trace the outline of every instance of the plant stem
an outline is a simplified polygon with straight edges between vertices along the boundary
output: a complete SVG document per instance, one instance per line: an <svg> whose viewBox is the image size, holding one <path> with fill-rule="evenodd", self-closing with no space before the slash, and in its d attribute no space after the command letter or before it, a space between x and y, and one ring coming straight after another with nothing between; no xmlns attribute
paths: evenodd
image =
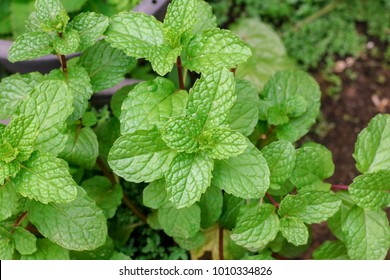
<svg viewBox="0 0 390 280"><path fill-rule="evenodd" d="M101 158L102 157L98 157L96 161L96 163L103 173L105 177L107 177L110 181L113 186L116 185L116 181L112 173L109 169L105 163Z"/></svg>
<svg viewBox="0 0 390 280"><path fill-rule="evenodd" d="M65 55L61 54L57 54L57 55L59 58L61 65L62 70L65 75L66 81L68 81L68 70L67 63ZM63 34L60 32L56 34L61 38L63 38Z"/></svg>
<svg viewBox="0 0 390 280"><path fill-rule="evenodd" d="M336 185L332 185L331 188L332 190L337 191L344 190L348 190L349 188L349 186L345 185L340 185L334 184Z"/></svg>
<svg viewBox="0 0 390 280"><path fill-rule="evenodd" d="M123 193L123 201L128 208L139 218L145 223L147 223L147 219L145 215L139 210L127 196Z"/></svg>
<svg viewBox="0 0 390 280"><path fill-rule="evenodd" d="M231 68L231 70L229 70L233 73L234 77L236 73L236 68Z"/></svg>
<svg viewBox="0 0 390 280"><path fill-rule="evenodd" d="M180 56L178 56L177 59L177 68L178 74L179 86L181 90L184 90L185 88L183 76L183 72L181 60Z"/></svg>
<svg viewBox="0 0 390 280"><path fill-rule="evenodd" d="M270 194L266 192L265 196L266 196L271 203L277 208L279 208L280 204L276 201L275 200Z"/></svg>
<svg viewBox="0 0 390 280"><path fill-rule="evenodd" d="M12 235L14 232L16 227L17 229L18 225L19 227L20 225L27 216L27 211L26 211L22 213L18 218L14 224L12 230Z"/></svg>
<svg viewBox="0 0 390 280"><path fill-rule="evenodd" d="M218 249L219 255L219 260L224 260L224 249L223 245L224 241L223 230L224 230L222 226L219 226L219 245Z"/></svg>

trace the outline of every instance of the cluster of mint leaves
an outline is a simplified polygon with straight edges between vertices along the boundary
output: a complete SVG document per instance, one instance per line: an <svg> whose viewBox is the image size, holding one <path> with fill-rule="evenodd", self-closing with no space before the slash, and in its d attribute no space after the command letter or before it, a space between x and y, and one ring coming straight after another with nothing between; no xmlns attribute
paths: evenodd
<svg viewBox="0 0 390 280"><path fill-rule="evenodd" d="M45 75L35 73L10 75L0 83L0 118L12 117L9 126L0 125L0 254L0 258L44 259L91 258L124 258L123 254L114 251L112 237L107 235L107 220L115 215L123 195L120 177L129 182L149 184L143 189L143 205L151 209L147 222L154 229L161 229L181 246L199 257L203 251L223 252L224 258L240 259L244 258L269 259L272 252L283 254L288 246L296 249L310 243L310 231L308 225L328 221L331 230L339 240L326 242L313 254L316 259L380 259L385 257L390 245L388 220L383 210L389 203L390 154L385 150L390 144L390 115L378 115L359 136L354 155L361 175L349 186L348 191L334 193L324 180L332 176L334 169L331 152L319 144L307 143L296 150L293 144L309 131L319 112L321 94L317 83L306 73L295 70L281 71L270 78L261 92L248 81L236 78L231 69L245 62L256 49L250 47L231 31L219 29L208 4L201 0L171 1L164 22L159 22L152 16L134 12L121 13L110 18L93 13L83 13L70 20L59 0L38 0L26 34L18 38L10 50L10 60L17 61L54 53L60 57L62 67ZM87 107L92 94L117 84L134 64L136 57L150 61L153 69L162 76L170 72L176 63L179 73L190 71L201 74L188 91L181 82L179 88L167 78L161 77L119 90L111 100L112 115L103 112L100 117ZM103 167L95 162L110 165L115 176L96 176L96 171ZM83 52L79 58L67 61L66 55L75 52ZM215 250L223 237L223 250ZM42 239L32 234L37 230Z"/></svg>

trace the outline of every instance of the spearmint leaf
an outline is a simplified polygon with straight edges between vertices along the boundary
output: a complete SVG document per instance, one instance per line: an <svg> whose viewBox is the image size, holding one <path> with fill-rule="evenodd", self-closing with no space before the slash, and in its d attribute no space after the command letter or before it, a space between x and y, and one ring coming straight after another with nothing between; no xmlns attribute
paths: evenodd
<svg viewBox="0 0 390 280"><path fill-rule="evenodd" d="M51 31L62 32L64 31L69 20L69 17L65 9L62 4L59 0L37 0L35 3L35 7L37 19L41 22L41 28L45 31Z"/></svg>
<svg viewBox="0 0 390 280"><path fill-rule="evenodd" d="M11 75L7 77L3 78L0 84L0 119L6 119L11 117L25 97L31 92L31 90L43 80L43 75L37 72L34 72L22 75L18 73Z"/></svg>
<svg viewBox="0 0 390 280"><path fill-rule="evenodd" d="M67 86L64 82L56 80L51 81L45 81L39 84L23 102L20 107L19 112L20 115L33 115L37 118L39 134L35 143L36 149L57 154L62 150L66 137L64 134L66 120L73 110L72 106L73 98Z"/></svg>
<svg viewBox="0 0 390 280"><path fill-rule="evenodd" d="M163 229L166 234L172 237L178 238L182 238L187 239L195 236L200 229L200 225L201 215L200 207L196 204L195 204L187 208L178 209L174 208L164 208L158 210L158 218L159 222Z"/></svg>
<svg viewBox="0 0 390 280"><path fill-rule="evenodd" d="M94 250L90 251L79 251L81 252L76 251L72 251L71 254L71 259L76 260L108 260L113 254L115 250L114 245L114 243L112 239L108 237L103 245Z"/></svg>
<svg viewBox="0 0 390 280"><path fill-rule="evenodd" d="M166 75L167 73L172 71L173 66L181 52L181 48L173 48L166 44L164 44L154 48L150 53L148 59L151 63L153 70L162 76Z"/></svg>
<svg viewBox="0 0 390 280"><path fill-rule="evenodd" d="M326 241L319 247L313 252L313 259L318 260L348 260L350 259L347 253L347 249L342 241L336 240L338 241Z"/></svg>
<svg viewBox="0 0 390 280"><path fill-rule="evenodd" d="M93 45L103 34L106 29L107 29L109 22L108 18L104 15L100 14L97 14L93 12L85 12L77 15L69 22L68 27L73 29L77 31L80 36L80 43L77 51L85 51L89 47Z"/></svg>
<svg viewBox="0 0 390 280"><path fill-rule="evenodd" d="M280 230L282 234L287 240L289 242L296 246L304 245L308 242L309 234L308 230L305 224L300 220L296 218L292 217L283 217L280 221Z"/></svg>
<svg viewBox="0 0 390 280"><path fill-rule="evenodd" d="M332 155L330 151L325 147L319 144L311 143L310 145L306 145L296 150L296 157L295 166L291 175L291 182L296 185L299 189L303 187L314 183L321 180L328 178L333 175L334 169L334 165L332 159Z"/></svg>
<svg viewBox="0 0 390 280"><path fill-rule="evenodd" d="M210 227L217 222L222 212L223 202L223 196L222 192L218 187L210 186L202 196L198 204L201 209L201 228L206 229Z"/></svg>
<svg viewBox="0 0 390 280"><path fill-rule="evenodd" d="M259 99L258 95L257 90L249 81L243 80L236 80L235 93L237 97L233 106L230 111L229 119L228 120L230 128L239 132L246 136L250 135L253 131L258 121L258 113Z"/></svg>
<svg viewBox="0 0 390 280"><path fill-rule="evenodd" d="M150 182L163 177L164 172L166 171L175 153L166 145L157 129L155 129L148 131L141 130L131 134L127 134L118 138L111 149L108 158L108 163L115 173L128 181L135 182Z"/></svg>
<svg viewBox="0 0 390 280"><path fill-rule="evenodd" d="M230 230L234 228L236 221L237 216L239 212L240 207L244 204L244 199L225 193L224 192L223 201L223 205L222 214L220 218L219 222L222 227Z"/></svg>
<svg viewBox="0 0 390 280"><path fill-rule="evenodd" d="M17 201L18 200L15 186L10 181L6 183L3 186L1 182L0 183L0 206L1 204L0 211L0 221L2 221L12 216L13 213L16 207ZM0 162L0 166L1 168L1 164Z"/></svg>
<svg viewBox="0 0 390 280"><path fill-rule="evenodd" d="M151 182L143 191L143 204L147 207L155 209L163 208L168 206L171 207L171 203L169 202L169 198L166 189L165 179L162 179Z"/></svg>
<svg viewBox="0 0 390 280"><path fill-rule="evenodd" d="M217 22L216 18L213 13L211 5L205 1L200 0L196 0L198 1L195 1L196 5L196 21L192 26L192 33L195 34L200 34L205 30L217 28Z"/></svg>
<svg viewBox="0 0 390 280"><path fill-rule="evenodd" d="M22 61L25 60L29 60L50 54L54 50L52 44L53 44L52 39L49 34L42 32L28 32L20 36L15 40L10 49L8 55L8 60L12 62Z"/></svg>
<svg viewBox="0 0 390 280"><path fill-rule="evenodd" d="M379 210L388 205L390 201L390 170L381 170L374 173L366 173L355 178L352 184L350 185L348 190L352 197L354 201L356 201L359 206L363 208L368 208L372 210Z"/></svg>
<svg viewBox="0 0 390 280"><path fill-rule="evenodd" d="M61 160L48 153L40 152L34 152L30 158L21 165L21 169L13 180L18 192L23 196L39 201L45 204L50 202L65 203L72 201L76 198L77 186L68 171L66 164Z"/></svg>
<svg viewBox="0 0 390 280"><path fill-rule="evenodd" d="M15 161L8 163L3 162L5 161L0 160L0 186L3 185L5 180L10 177L15 177L17 173L18 173L20 169L20 165L19 162Z"/></svg>
<svg viewBox="0 0 390 280"><path fill-rule="evenodd" d="M61 247L56 244L45 238L42 239L38 239L36 243L37 249L38 250L34 253L29 255L25 255L21 256L21 260L69 260L69 252L68 250Z"/></svg>
<svg viewBox="0 0 390 280"><path fill-rule="evenodd" d="M279 211L278 209L278 214L281 216L293 216L301 212L306 208L308 203L307 203L306 199L302 196L296 195L291 195L287 194L283 199L280 204Z"/></svg>
<svg viewBox="0 0 390 280"><path fill-rule="evenodd" d="M4 140L17 150L16 159L22 162L29 158L34 149L34 144L38 134L38 129L37 122L34 116L19 116L14 118L7 127L4 133Z"/></svg>
<svg viewBox="0 0 390 280"><path fill-rule="evenodd" d="M246 142L246 137L239 133L228 128L219 127L204 132L201 136L200 148L206 152L211 158L216 159L226 159L237 156L241 154L245 151L248 146Z"/></svg>
<svg viewBox="0 0 390 280"><path fill-rule="evenodd" d="M122 111L121 107L125 100L128 96L130 91L132 91L137 84L131 84L123 87L116 92L115 93L111 98L110 101L110 108L114 116L120 119L120 118Z"/></svg>
<svg viewBox="0 0 390 280"><path fill-rule="evenodd" d="M86 69L89 75L92 86L94 92L98 92L116 85L124 79L124 75L133 67L134 67L136 62L134 58L127 57L122 51L112 48L106 41L102 40L85 50L78 60L78 64Z"/></svg>
<svg viewBox="0 0 390 280"><path fill-rule="evenodd" d="M241 206L235 227L232 232L231 237L232 240L239 245L251 251L258 251L263 249L270 242L275 238L279 230L279 221L278 216L274 213L275 209L272 205L268 204L252 204Z"/></svg>
<svg viewBox="0 0 390 280"><path fill-rule="evenodd" d="M272 142L272 143L263 148L262 153L267 162L271 175L270 179L272 183L282 183L290 177L295 165L295 161L296 155L294 146L289 142L282 140Z"/></svg>
<svg viewBox="0 0 390 280"><path fill-rule="evenodd" d="M92 169L95 165L96 160L98 156L99 152L97 136L91 128L87 127L81 128L77 126L70 126L68 129L68 139L63 150L59 155L59 156L67 161L71 164L83 167L87 169Z"/></svg>
<svg viewBox="0 0 390 280"><path fill-rule="evenodd" d="M278 122L282 124L277 126L276 133L278 139L294 142L307 133L310 127L314 124L319 112L321 92L318 85L314 79L306 73L302 71L283 71L276 74L269 80L261 94L262 101L268 103L269 109L271 109L271 122L275 122L276 117L278 115L284 118L288 118L288 122ZM292 117L295 115L290 113L295 110L301 110L301 108L291 108L291 100L299 98L295 96L299 96L306 101L306 109L304 113L300 112L299 117ZM267 109L267 106L260 106L260 115L260 119L270 121L268 116L270 112L261 112Z"/></svg>
<svg viewBox="0 0 390 280"><path fill-rule="evenodd" d="M37 249L37 238L31 233L25 229L20 227L16 228L15 229L14 234L15 248L20 254L25 255L33 254Z"/></svg>
<svg viewBox="0 0 390 280"><path fill-rule="evenodd" d="M129 93L122 106L122 110L120 118L121 122L121 134L132 133L138 130L149 130L156 126L159 128L171 117L185 115L188 96L187 92L183 91L176 92L175 84L166 78L158 77L153 80L140 83Z"/></svg>
<svg viewBox="0 0 390 280"><path fill-rule="evenodd" d="M89 250L95 249L105 243L107 236L107 228L106 219L103 213L87 195L81 187L77 187L77 198L70 203L62 204L55 203L43 204L39 202L31 201L28 207L29 219L45 237L66 249L78 251Z"/></svg>
<svg viewBox="0 0 390 280"><path fill-rule="evenodd" d="M165 174L165 178L167 190L170 200L174 204L176 208L181 208L190 206L200 199L201 196L210 185L213 167L213 160L208 157L204 152L192 153L194 154L181 153L177 154L173 159L168 169Z"/></svg>
<svg viewBox="0 0 390 280"><path fill-rule="evenodd" d="M181 117L174 117L169 119L164 125L161 130L161 135L167 146L179 152L193 153L198 151L199 145L199 136L202 130L201 124L197 119L190 117L183 116Z"/></svg>
<svg viewBox="0 0 390 280"><path fill-rule="evenodd" d="M183 64L189 69L198 73L202 72L212 72L217 67L235 68L239 64L245 62L252 54L250 49L245 42L242 41L239 37L229 30L223 30L216 28L209 30L205 30L202 34L196 35L191 39L186 48L182 60Z"/></svg>
<svg viewBox="0 0 390 280"><path fill-rule="evenodd" d="M349 210L349 211L342 226L342 230L345 236L345 244L350 258L359 260L368 259L384 259L390 247L390 231L388 219L385 212L368 210L356 206Z"/></svg>
<svg viewBox="0 0 390 280"><path fill-rule="evenodd" d="M235 100L234 90L235 84L233 74L224 68L220 68L220 69L206 75L203 74L200 79L196 81L189 94L188 108L188 112L191 116L200 120L203 127L208 128L216 127L225 123L229 115L229 111L233 105Z"/></svg>
<svg viewBox="0 0 390 280"><path fill-rule="evenodd" d="M259 151L250 143L248 143L248 147L243 153L236 157L232 157L228 159L215 161L214 166L213 179L212 184L218 187L226 192L245 199L258 198L263 197L270 184L269 175L269 170L267 164L260 151Z"/></svg>
<svg viewBox="0 0 390 280"><path fill-rule="evenodd" d="M58 36L54 37L53 46L56 52L59 54L65 55L75 53L79 47L80 41L80 37L77 31L72 29L69 29L60 36Z"/></svg>
<svg viewBox="0 0 390 280"><path fill-rule="evenodd" d="M91 178L84 181L81 185L87 193L89 197L95 201L97 206L102 209L104 214L107 219L111 218L114 216L117 209L121 203L123 195L121 186L118 184L113 186L107 177L101 176L95 176Z"/></svg>
<svg viewBox="0 0 390 280"><path fill-rule="evenodd" d="M174 238L175 242L182 248L186 250L193 250L200 247L205 244L206 240L205 235L203 232L198 232L195 236L188 239L178 238Z"/></svg>
<svg viewBox="0 0 390 280"><path fill-rule="evenodd" d="M12 241L12 237L10 233L5 229L1 227L0 228L0 260L12 260L14 252L14 244Z"/></svg>
<svg viewBox="0 0 390 280"><path fill-rule="evenodd" d="M390 154L387 149L390 145L390 114L379 114L370 121L367 128L363 129L358 136L353 156L356 161L356 167L361 173L368 172L373 172L382 169L390 169Z"/></svg>
<svg viewBox="0 0 390 280"><path fill-rule="evenodd" d="M60 0L64 7L67 12L76 12L80 10L87 1L88 0Z"/></svg>
<svg viewBox="0 0 390 280"><path fill-rule="evenodd" d="M105 161L107 161L108 155L110 150L114 143L120 135L120 124L118 119L114 117L109 118L103 121L101 119L98 124L94 129L95 132L97 136L99 143L99 157L100 157Z"/></svg>
<svg viewBox="0 0 390 280"><path fill-rule="evenodd" d="M12 147L9 143L5 142L5 143L0 144L0 160L6 162L4 163L9 163L16 159L17 155L18 155L18 151Z"/></svg>

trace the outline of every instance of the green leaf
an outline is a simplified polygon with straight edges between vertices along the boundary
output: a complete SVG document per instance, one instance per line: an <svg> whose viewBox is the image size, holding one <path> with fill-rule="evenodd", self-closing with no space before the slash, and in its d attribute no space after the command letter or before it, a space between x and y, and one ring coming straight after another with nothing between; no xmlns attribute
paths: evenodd
<svg viewBox="0 0 390 280"><path fill-rule="evenodd" d="M19 112L20 115L33 115L37 118L39 134L35 143L36 149L57 154L61 151L66 140L66 136L64 134L66 120L73 110L72 106L73 98L67 86L64 82L56 80L51 81L45 81L36 86L29 96L24 100L20 107Z"/></svg>
<svg viewBox="0 0 390 280"><path fill-rule="evenodd" d="M17 207L17 202L18 200L15 186L10 181L6 183L3 186L1 182L0 183L0 206L1 204L0 211L0 221L2 221L12 216L16 207ZM0 166L1 168L1 163Z"/></svg>
<svg viewBox="0 0 390 280"><path fill-rule="evenodd" d="M14 232L15 248L20 254L25 255L33 254L37 249L37 238L31 233L25 229L20 227L16 227Z"/></svg>
<svg viewBox="0 0 390 280"><path fill-rule="evenodd" d="M18 150L14 149L9 143L5 142L5 143L0 144L0 160L6 163L9 163L16 159L16 158L18 154Z"/></svg>
<svg viewBox="0 0 390 280"><path fill-rule="evenodd" d="M296 154L294 146L290 143L283 140L273 142L262 149L262 153L267 162L271 175L270 179L272 183L282 183L290 177L295 165Z"/></svg>
<svg viewBox="0 0 390 280"><path fill-rule="evenodd" d="M152 68L156 72L161 76L163 76L172 71L173 65L177 62L177 58L180 54L181 52L181 48L173 48L170 46L166 44L162 44L162 45L154 48L150 53L148 57L148 59L151 63Z"/></svg>
<svg viewBox="0 0 390 280"><path fill-rule="evenodd" d="M162 138L169 147L179 152L193 153L199 150L199 136L202 130L200 123L197 119L190 117L182 116L171 118L165 123L161 130L161 134Z"/></svg>
<svg viewBox="0 0 390 280"><path fill-rule="evenodd" d="M185 52L182 59L183 65L192 71L199 72L212 72L217 67L235 68L238 64L243 63L252 55L251 51L247 44L240 39L239 37L229 30L219 29L215 28L210 30L205 30L202 34L196 35L192 38L186 47Z"/></svg>
<svg viewBox="0 0 390 280"><path fill-rule="evenodd" d="M224 68L222 68L206 75L204 74L196 81L189 94L188 108L188 112L191 116L200 120L203 127L206 128L212 128L225 123L229 115L229 111L233 105L235 100L234 89L235 84L233 74Z"/></svg>
<svg viewBox="0 0 390 280"><path fill-rule="evenodd" d="M296 246L304 245L308 242L309 234L308 230L305 224L300 220L296 218L292 217L283 217L280 221L280 230L283 235L287 240L289 242Z"/></svg>
<svg viewBox="0 0 390 280"><path fill-rule="evenodd" d="M69 29L60 36L58 36L54 37L53 46L55 50L58 54L65 55L71 54L76 52L79 47L80 41L80 37L77 31L72 29Z"/></svg>
<svg viewBox="0 0 390 280"><path fill-rule="evenodd" d="M259 198L263 197L270 184L269 175L269 170L267 164L260 151L259 151L250 143L248 143L248 147L243 153L238 156L223 160L215 161L212 184L218 187L226 192L245 199L254 198Z"/></svg>
<svg viewBox="0 0 390 280"><path fill-rule="evenodd" d="M65 159L68 163L86 168L87 169L92 169L95 165L98 154L99 153L97 136L92 129L88 127L80 128L76 126L70 126L68 129L68 139L63 150L59 155L61 158Z"/></svg>
<svg viewBox="0 0 390 280"><path fill-rule="evenodd" d="M127 85L123 87L117 91L115 93L111 98L110 101L110 108L113 114L116 118L120 119L120 118L122 111L122 105L128 96L129 94L134 88L137 84L135 83L133 84ZM125 124L126 123L122 124L125 125Z"/></svg>
<svg viewBox="0 0 390 280"><path fill-rule="evenodd" d="M223 205L222 214L220 218L219 222L222 227L230 230L234 228L239 211L240 207L245 203L244 199L225 193L224 192L223 201Z"/></svg>
<svg viewBox="0 0 390 280"><path fill-rule="evenodd" d="M21 260L69 260L69 251L61 247L56 244L45 238L41 239L38 239L36 243L37 247L37 251L34 253L30 255L25 255L21 256Z"/></svg>
<svg viewBox="0 0 390 280"><path fill-rule="evenodd" d="M171 207L171 203L169 202L169 198L166 189L166 184L164 179L160 179L152 182L143 190L143 204L147 207L155 209L157 209L165 207Z"/></svg>
<svg viewBox="0 0 390 280"><path fill-rule="evenodd" d="M282 123L279 119L276 129L276 135L279 139L294 142L307 133L312 125L314 124L319 112L321 92L317 83L310 75L302 71L284 71L278 73L273 76L266 85L261 95L262 102L259 108L260 112L260 119L275 123L277 116L285 118ZM299 117L294 117L294 114L290 114L295 110L303 110L300 108L291 108L292 101L298 98L303 98L306 102L306 108L305 112L299 112Z"/></svg>
<svg viewBox="0 0 390 280"><path fill-rule="evenodd" d="M347 250L343 242L337 240L335 241L326 241L319 247L313 252L313 259L318 260L349 260L349 257L347 253Z"/></svg>
<svg viewBox="0 0 390 280"><path fill-rule="evenodd" d="M88 0L60 0L64 7L67 12L76 12L80 10L87 1Z"/></svg>
<svg viewBox="0 0 390 280"><path fill-rule="evenodd" d="M0 186L3 185L5 180L10 177L15 177L17 173L18 173L20 169L20 165L19 162L15 161L9 163L5 163L5 162L0 160Z"/></svg>
<svg viewBox="0 0 390 280"><path fill-rule="evenodd" d="M174 84L169 80L158 76L156 79L138 84L129 94L123 103L120 121L121 119L121 134L132 133L138 130L149 130L156 126L159 128L171 117L176 116L180 116L185 114L188 96L187 92L183 91L174 92L176 91Z"/></svg>
<svg viewBox="0 0 390 280"><path fill-rule="evenodd" d="M218 187L210 186L202 196L198 204L201 209L201 228L206 229L210 227L217 222L222 212L223 202L223 196L222 192Z"/></svg>
<svg viewBox="0 0 390 280"><path fill-rule="evenodd" d="M198 1L195 1L196 5L196 16L195 14L196 21L192 26L192 33L195 34L201 34L203 31L211 29L217 28L217 22L216 18L213 13L211 5L205 1L200 0L196 0Z"/></svg>
<svg viewBox="0 0 390 280"><path fill-rule="evenodd" d="M84 181L81 185L87 193L88 197L94 200L97 206L102 209L104 214L107 219L112 218L115 214L117 209L121 204L122 199L123 195L121 185L117 184L113 186L107 177L101 176L95 176L91 178Z"/></svg>
<svg viewBox="0 0 390 280"><path fill-rule="evenodd" d="M282 200L279 207L278 214L281 216L294 216L299 213L305 210L305 209L308 205L308 203L304 197L304 196L297 195L293 195L287 194Z"/></svg>
<svg viewBox="0 0 390 280"><path fill-rule="evenodd" d="M80 36L80 43L77 51L85 51L89 47L95 44L96 41L101 37L108 26L109 22L108 18L104 15L100 14L97 14L93 12L85 12L77 15L69 22L68 27L73 29L77 31Z"/></svg>
<svg viewBox="0 0 390 280"><path fill-rule="evenodd" d="M268 204L250 204L241 206L237 219L236 226L232 231L231 238L237 244L251 251L259 251L266 247L266 245L274 239L279 230L279 221L278 216L274 213L275 209L272 205Z"/></svg>
<svg viewBox="0 0 390 280"><path fill-rule="evenodd" d="M296 150L296 157L295 166L291 175L291 182L299 189L316 182L328 178L333 175L334 169L334 165L332 159L332 153L325 147L319 144L312 143L304 146Z"/></svg>
<svg viewBox="0 0 390 280"><path fill-rule="evenodd" d="M69 174L66 164L61 160L56 158L49 153L39 152L34 152L29 160L25 162L21 166L21 170L13 180L19 193L23 196L39 201L45 204L50 202L65 203L73 201L76 197L77 191L77 185Z"/></svg>
<svg viewBox="0 0 390 280"><path fill-rule="evenodd" d="M106 260L110 259L113 254L115 250L114 243L112 239L108 237L103 245L91 251L72 251L71 254L71 259L76 260Z"/></svg>
<svg viewBox="0 0 390 280"><path fill-rule="evenodd" d="M112 48L106 41L102 40L85 50L78 60L78 64L86 69L89 75L92 86L94 92L98 92L116 85L124 79L124 75L133 67L134 67L136 62L134 58L127 57L122 51Z"/></svg>
<svg viewBox="0 0 390 280"><path fill-rule="evenodd" d="M356 161L356 167L361 173L368 172L373 172L382 169L390 169L390 154L387 149L390 145L390 114L379 114L369 121L368 127L362 130L359 134L355 146L355 150L353 156Z"/></svg>
<svg viewBox="0 0 390 280"><path fill-rule="evenodd" d="M5 141L17 150L16 159L22 162L29 158L34 149L34 144L38 134L37 120L33 116L19 116L12 119L12 120L6 129L3 136Z"/></svg>
<svg viewBox="0 0 390 280"><path fill-rule="evenodd" d="M88 250L92 250L104 244L107 236L107 230L106 219L103 213L87 195L85 191L80 186L77 190L77 198L71 202L66 204L61 204L51 203L46 205L39 202L31 201L28 207L29 219L45 237L66 249L78 251Z"/></svg>
<svg viewBox="0 0 390 280"><path fill-rule="evenodd" d="M381 170L374 173L366 173L355 178L353 182L349 187L348 191L349 191L354 201L356 201L359 206L363 208L368 208L372 210L379 210L383 208L389 204L390 200L390 170Z"/></svg>
<svg viewBox="0 0 390 280"><path fill-rule="evenodd" d="M12 241L12 237L10 233L5 229L1 227L0 228L0 260L11 260L13 259L14 249L14 244Z"/></svg>
<svg viewBox="0 0 390 280"><path fill-rule="evenodd" d="M68 16L66 11L62 4L59 0L36 0L35 5L36 15L38 19L41 23L41 28L45 31L51 31L62 32L64 31L69 20L69 16Z"/></svg>
<svg viewBox="0 0 390 280"><path fill-rule="evenodd" d="M203 245L204 245L206 241L205 234L202 232L198 232L196 235L188 239L178 238L174 238L175 242L182 248L186 250L193 250L199 248Z"/></svg>
<svg viewBox="0 0 390 280"><path fill-rule="evenodd" d="M163 229L166 234L172 237L178 238L182 238L187 239L195 236L200 229L201 212L198 205L195 204L187 208L178 209L174 208L164 208L158 210L158 218L159 222Z"/></svg>
<svg viewBox="0 0 390 280"><path fill-rule="evenodd" d="M250 135L253 131L258 121L258 114L259 99L258 95L257 90L249 81L243 80L236 80L235 93L237 97L230 111L229 119L228 120L230 128L239 132L246 136Z"/></svg>
<svg viewBox="0 0 390 280"><path fill-rule="evenodd" d="M257 89L262 90L264 86L272 75L279 71L295 68L292 60L288 58L286 50L282 40L279 36L278 33L269 26L263 23L257 18L247 18L243 17L236 21L234 25L229 28L249 45L253 54L246 63L238 65L236 71L236 77L249 80Z"/></svg>
<svg viewBox="0 0 390 280"><path fill-rule="evenodd" d="M94 129L95 132L97 136L99 143L99 157L100 157L105 161L107 161L108 156L109 152L112 147L114 143L120 135L120 124L118 119L114 117L110 117L112 118L101 120L103 119L100 120L98 124Z"/></svg>
<svg viewBox="0 0 390 280"><path fill-rule="evenodd" d="M366 210L359 207L353 207L348 213L342 226L342 230L345 236L345 245L347 249L349 257L352 259L364 260L362 259L384 259L390 247L390 229L388 219L385 212L379 211Z"/></svg>
<svg viewBox="0 0 390 280"><path fill-rule="evenodd" d="M211 130L206 131L201 135L200 144L200 149L204 150L211 158L216 159L226 159L237 156L241 154L245 151L248 146L246 142L248 139L238 132L232 130L228 128L219 127Z"/></svg>
<svg viewBox="0 0 390 280"><path fill-rule="evenodd" d="M166 171L175 153L166 145L157 129L155 129L148 131L141 130L131 134L127 134L118 138L115 142L108 157L108 163L115 173L128 181L135 182L150 182L163 177L164 172Z"/></svg>
<svg viewBox="0 0 390 280"><path fill-rule="evenodd" d="M213 167L213 160L208 157L204 152L200 152L192 154L182 153L177 154L173 159L168 169L165 174L166 185L168 194L172 203L178 208L188 207L200 199L201 196L210 185Z"/></svg>
<svg viewBox="0 0 390 280"><path fill-rule="evenodd" d="M22 61L25 60L29 60L50 54L53 50L52 39L49 34L42 32L28 32L20 36L15 40L10 49L8 55L8 60L12 62Z"/></svg>

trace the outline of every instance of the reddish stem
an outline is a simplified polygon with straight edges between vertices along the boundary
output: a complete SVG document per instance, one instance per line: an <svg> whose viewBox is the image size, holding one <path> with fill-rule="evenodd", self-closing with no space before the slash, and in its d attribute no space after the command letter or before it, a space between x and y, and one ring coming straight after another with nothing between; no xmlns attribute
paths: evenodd
<svg viewBox="0 0 390 280"><path fill-rule="evenodd" d="M185 89L183 74L183 72L181 60L180 56L178 56L177 59L177 69L178 73L179 85L180 89L183 90Z"/></svg>
<svg viewBox="0 0 390 280"><path fill-rule="evenodd" d="M223 245L224 241L223 231L223 227L219 226L219 251L218 249L219 254L219 258L220 260L224 260L224 249Z"/></svg>
<svg viewBox="0 0 390 280"><path fill-rule="evenodd" d="M27 216L27 211L24 212L20 215L16 221L13 226L12 232L11 233L13 234L15 230L15 228L19 227L20 225Z"/></svg>
<svg viewBox="0 0 390 280"><path fill-rule="evenodd" d="M234 77L236 73L236 68L231 68L231 70L229 70L233 73Z"/></svg>
<svg viewBox="0 0 390 280"><path fill-rule="evenodd" d="M103 160L99 157L98 157L96 161L96 163L100 169L103 173L105 177L107 177L110 181L112 185L113 186L117 185L114 177L112 173L107 166Z"/></svg>
<svg viewBox="0 0 390 280"><path fill-rule="evenodd" d="M277 208L279 208L280 204L276 201L275 200L269 193L267 193L265 194L269 201Z"/></svg>
<svg viewBox="0 0 390 280"><path fill-rule="evenodd" d="M331 188L333 191L348 190L349 188L349 186L345 185L339 185L335 184L331 186Z"/></svg>

